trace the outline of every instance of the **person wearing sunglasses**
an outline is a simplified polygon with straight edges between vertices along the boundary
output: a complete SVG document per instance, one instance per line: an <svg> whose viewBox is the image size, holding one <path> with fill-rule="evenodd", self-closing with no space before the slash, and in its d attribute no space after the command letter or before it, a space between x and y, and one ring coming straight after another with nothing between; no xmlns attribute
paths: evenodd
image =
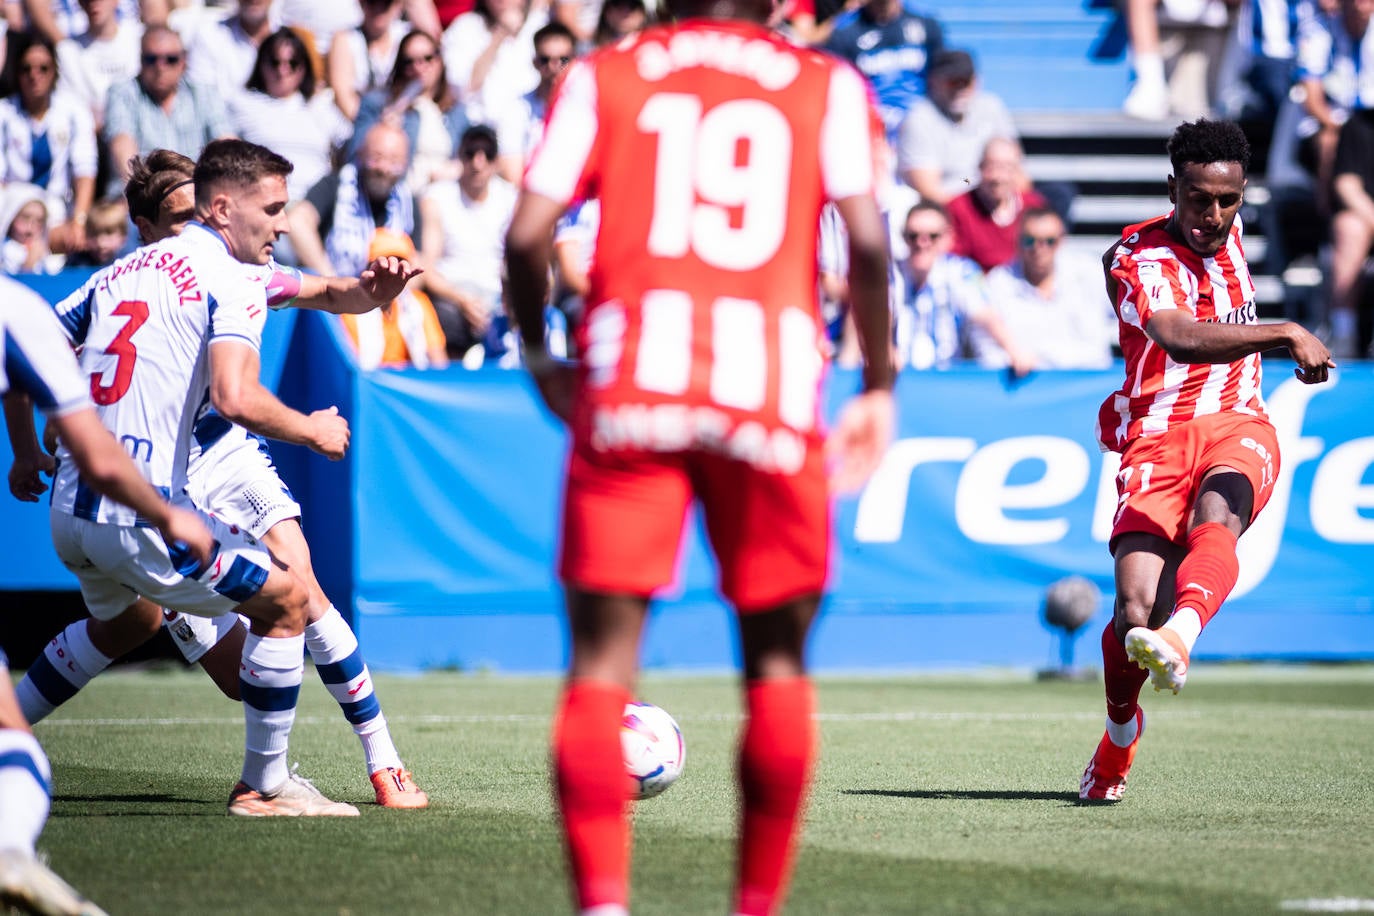
<svg viewBox="0 0 1374 916"><path fill-rule="evenodd" d="M31 183L43 190L49 226L49 242L55 252L79 251L86 243L86 222L94 199L98 158L95 131L89 111L83 104L55 91L58 78L56 50L46 40L33 35L19 53L16 67L18 92L0 101L0 184Z"/></svg>
<svg viewBox="0 0 1374 916"><path fill-rule="evenodd" d="M449 79L446 64L435 39L425 31L413 30L402 38L386 85L363 96L346 157L352 159L373 126L380 122L403 130L408 140L409 156L406 173L411 187L418 193L436 180L454 178L459 173L454 158L460 138L469 125L468 115Z"/></svg>
<svg viewBox="0 0 1374 916"><path fill-rule="evenodd" d="M987 311L984 277L977 265L968 259L951 254L952 232L945 209L938 203L922 200L907 212L901 236L909 254L899 262L901 294L895 305L896 366L921 370L950 368L962 361L967 327Z"/></svg>
<svg viewBox="0 0 1374 916"><path fill-rule="evenodd" d="M134 80L111 86L104 129L112 176L109 192L120 193L128 177L128 164L133 157L158 148L170 149L195 159L210 140L235 136L222 97L218 92L186 79L187 55L180 36L172 28L149 27L142 37L139 74Z"/></svg>
<svg viewBox="0 0 1374 916"><path fill-rule="evenodd" d="M329 93L317 91L317 82L305 43L293 29L283 28L273 33L261 44L254 68L242 92L230 98L228 104L231 125L239 137L269 148L291 161L295 168L287 178L287 190L291 200L299 200L319 180L331 171L331 154L351 137L352 126L335 107Z"/></svg>
<svg viewBox="0 0 1374 916"><path fill-rule="evenodd" d="M495 124L502 153L496 166L502 178L513 183L518 182L527 158L542 137L548 104L555 87L576 57L576 40L573 32L563 22L552 20L535 32L533 64L539 75L539 84L524 96Z"/></svg>
<svg viewBox="0 0 1374 916"><path fill-rule="evenodd" d="M1022 214L1015 258L1010 264L995 268L987 274L988 303L995 320L1003 326L1000 342L984 326L972 325L969 342L975 358L983 368L1009 368L1017 378L1037 369L1073 369L1106 368L1113 362L1112 344L1116 336L1116 318L1100 282L1101 268L1095 259L1066 247L1065 221L1052 209L1032 206Z"/></svg>

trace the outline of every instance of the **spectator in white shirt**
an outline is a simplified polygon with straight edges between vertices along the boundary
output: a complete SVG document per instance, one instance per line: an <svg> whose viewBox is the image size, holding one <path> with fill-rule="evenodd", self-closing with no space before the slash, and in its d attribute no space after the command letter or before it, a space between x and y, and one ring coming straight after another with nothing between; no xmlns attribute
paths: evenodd
<svg viewBox="0 0 1374 916"><path fill-rule="evenodd" d="M238 0L236 12L224 19L201 28L188 43L187 77L194 83L214 88L226 104L241 93L253 72L260 46L279 26L277 18L272 15L272 0Z"/></svg>
<svg viewBox="0 0 1374 916"><path fill-rule="evenodd" d="M1094 259L1064 249L1065 226L1058 214L1048 208L1032 207L1022 214L1016 257L1010 264L992 269L987 276L988 303L1001 329L973 326L969 338L977 363L988 368L1010 368L1014 375L1023 376L1037 369L1073 369L1104 368L1112 364L1112 346L1118 324L1102 283L1101 265Z"/></svg>
<svg viewBox="0 0 1374 916"><path fill-rule="evenodd" d="M135 17L118 17L118 0L81 0L81 7L86 13L87 29L59 42L56 47L62 75L60 89L82 101L91 112L97 131L102 126L107 95L111 86L131 80L138 75L140 56L140 42L145 26Z"/></svg>

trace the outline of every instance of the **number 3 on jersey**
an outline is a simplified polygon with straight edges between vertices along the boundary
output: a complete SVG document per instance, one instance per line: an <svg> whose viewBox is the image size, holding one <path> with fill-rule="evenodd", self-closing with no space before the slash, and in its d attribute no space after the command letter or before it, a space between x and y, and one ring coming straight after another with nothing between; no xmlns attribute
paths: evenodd
<svg viewBox="0 0 1374 916"><path fill-rule="evenodd" d="M683 93L660 93L650 97L638 115L638 129L657 136L653 211L647 250L657 257L680 258L691 252L712 267L745 272L762 266L779 251L785 231L793 136L787 119L771 104L757 100L730 100L703 112L700 98ZM731 223L734 210L740 213L737 223Z"/></svg>
<svg viewBox="0 0 1374 916"><path fill-rule="evenodd" d="M137 349L130 338L149 318L149 307L145 301L127 300L119 303L111 314L128 317L128 321L104 350L105 354L115 356L117 360L114 371L113 381L108 385L101 384L102 373L93 373L90 382L91 397L96 404L104 406L115 403L127 393L130 387L137 357Z"/></svg>

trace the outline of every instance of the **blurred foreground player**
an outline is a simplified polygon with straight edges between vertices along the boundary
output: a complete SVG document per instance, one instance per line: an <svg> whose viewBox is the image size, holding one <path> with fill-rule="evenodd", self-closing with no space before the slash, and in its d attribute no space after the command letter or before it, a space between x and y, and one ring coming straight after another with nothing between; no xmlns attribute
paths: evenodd
<svg viewBox="0 0 1374 916"><path fill-rule="evenodd" d="M1102 637L1107 705L1106 731L1080 780L1080 799L1098 802L1120 802L1145 722L1137 697L1146 678L1175 693L1184 685L1193 644L1238 581L1237 540L1267 503L1280 467L1278 443L1261 395L1261 352L1286 347L1297 364L1296 377L1307 385L1326 381L1332 362L1326 346L1295 322L1257 324L1254 284L1244 256L1238 212L1243 200L1250 151L1242 130L1232 122L1201 120L1178 126L1167 145L1173 171L1167 182L1172 213L1124 229L1121 240L1103 256L1108 292L1118 314L1120 343L1126 362L1126 384L1102 404L1096 425L1101 446L1122 455L1117 481L1118 505L1109 545L1115 561L1115 612Z"/></svg>
<svg viewBox="0 0 1374 916"><path fill-rule="evenodd" d="M583 913L611 916L628 912L628 785L618 740L622 708L634 696L640 638L651 595L671 579L688 506L699 502L718 563L722 593L738 611L747 713L738 756L742 815L733 911L744 915L777 912L784 898L800 815L816 751L814 692L804 669L804 647L828 570L829 483L843 490L860 485L884 454L892 429L886 231L873 195L865 83L855 70L835 59L789 45L761 26L772 5L766 0L681 0L672 6L681 23L646 31L571 67L551 106L545 138L533 155L507 240L508 288L526 350L526 362L549 409L570 426L572 447L566 483L560 566L570 616L571 660L553 731L553 769L577 903ZM849 230L852 303L865 354L864 392L847 404L827 445L836 463L828 483L820 422L823 329L817 299L817 216L825 201L834 201ZM541 320L553 229L569 203L599 198L602 214L576 368L554 363L544 346Z"/></svg>
<svg viewBox="0 0 1374 916"><path fill-rule="evenodd" d="M169 506L145 480L115 438L104 428L92 405L86 384L47 302L9 278L0 278L0 395L22 393L46 412L69 444L69 453L92 490L136 509L171 544L184 543L201 562L210 559L212 536L195 514ZM30 912L56 914L99 914L103 912L83 898L35 857L35 842L45 822L50 804L50 766L21 711L9 677L5 654L0 651L0 904L20 907Z"/></svg>

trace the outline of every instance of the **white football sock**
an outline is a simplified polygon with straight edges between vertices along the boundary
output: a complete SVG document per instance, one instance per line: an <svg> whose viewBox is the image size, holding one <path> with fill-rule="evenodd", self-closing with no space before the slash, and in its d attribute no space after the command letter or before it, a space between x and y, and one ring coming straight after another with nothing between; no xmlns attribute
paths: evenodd
<svg viewBox="0 0 1374 916"><path fill-rule="evenodd" d="M1113 744L1123 748L1127 747L1135 741L1138 734L1139 716L1132 716L1127 723L1116 723L1108 717L1106 721L1106 733Z"/></svg>
<svg viewBox="0 0 1374 916"><path fill-rule="evenodd" d="M240 686L245 723L245 755L241 781L259 792L275 792L285 783L289 775L286 759L289 735L294 721L299 690L303 676L304 640L302 636L269 638L248 633L244 641Z"/></svg>
<svg viewBox="0 0 1374 916"><path fill-rule="evenodd" d="M43 828L50 807L50 765L43 750L30 733L16 729L0 729L0 850L17 850L28 856L33 856L36 841Z"/></svg>
<svg viewBox="0 0 1374 916"><path fill-rule="evenodd" d="M1164 88L1166 84L1165 67L1162 55L1157 53L1145 53L1136 57L1133 63L1136 74L1137 83L1152 87Z"/></svg>
<svg viewBox="0 0 1374 916"><path fill-rule="evenodd" d="M1191 656L1194 645L1202 630L1202 623L1196 610L1186 607L1178 609L1164 625L1161 629L1169 629L1179 636L1188 652Z"/></svg>
<svg viewBox="0 0 1374 916"><path fill-rule="evenodd" d="M362 744L369 774L388 767L400 768L402 764L375 694L372 678L360 651L356 636L337 610L332 605L326 614L305 628L305 643L323 683L340 706Z"/></svg>
<svg viewBox="0 0 1374 916"><path fill-rule="evenodd" d="M96 676L111 664L112 660L95 648L87 633L88 620L81 620L70 625L49 642L43 653L30 667L25 676L15 688L24 716L31 724L38 722L72 697Z"/></svg>

